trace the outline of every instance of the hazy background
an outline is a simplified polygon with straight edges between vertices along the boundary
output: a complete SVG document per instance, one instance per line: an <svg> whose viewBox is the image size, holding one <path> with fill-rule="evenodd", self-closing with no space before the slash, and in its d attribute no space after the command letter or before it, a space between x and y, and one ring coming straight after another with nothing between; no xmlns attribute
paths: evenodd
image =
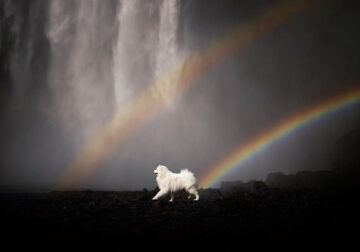
<svg viewBox="0 0 360 252"><path fill-rule="evenodd" d="M230 30L240 24L245 24L281 1L197 0L156 0L90 1L46 0L19 1L0 1L0 186L2 190L44 190L51 189L84 142L136 93L146 88L158 77L164 75L169 66L181 63L184 57L193 55L225 35ZM89 183L87 188L113 190L152 188L156 185L153 170L160 163L175 171L187 167L200 177L235 147L246 142L286 118L359 84L360 9L357 1L329 1L317 1L310 7L253 41L240 52L205 74L188 91L142 126L102 164L97 173ZM355 106L320 121L292 135L253 159L227 179L264 179L269 172L280 171L291 173L301 170L320 170L332 168L336 141L360 126L360 106ZM165 99L174 88L170 82L161 87L159 99Z"/></svg>

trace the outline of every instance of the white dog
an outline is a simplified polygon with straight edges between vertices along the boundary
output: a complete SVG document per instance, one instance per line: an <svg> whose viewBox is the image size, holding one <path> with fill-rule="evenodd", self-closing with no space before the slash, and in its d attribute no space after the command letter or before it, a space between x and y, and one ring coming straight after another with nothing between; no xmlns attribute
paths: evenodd
<svg viewBox="0 0 360 252"><path fill-rule="evenodd" d="M156 200L170 192L171 197L169 202L172 202L174 198L174 193L184 188L189 194L190 192L189 199L193 194L195 197L196 202L199 198L199 196L196 187L196 179L193 173L187 169L183 169L180 173L174 173L169 170L166 166L160 165L153 172L158 175L156 179L160 190L153 198L153 200Z"/></svg>

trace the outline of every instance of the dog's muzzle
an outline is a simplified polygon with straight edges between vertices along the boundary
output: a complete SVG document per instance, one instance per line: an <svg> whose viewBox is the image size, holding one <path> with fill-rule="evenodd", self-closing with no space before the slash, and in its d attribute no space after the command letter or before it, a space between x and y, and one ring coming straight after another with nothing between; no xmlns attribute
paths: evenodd
<svg viewBox="0 0 360 252"><path fill-rule="evenodd" d="M158 173L155 169L154 172L153 170L154 174L158 174Z"/></svg>

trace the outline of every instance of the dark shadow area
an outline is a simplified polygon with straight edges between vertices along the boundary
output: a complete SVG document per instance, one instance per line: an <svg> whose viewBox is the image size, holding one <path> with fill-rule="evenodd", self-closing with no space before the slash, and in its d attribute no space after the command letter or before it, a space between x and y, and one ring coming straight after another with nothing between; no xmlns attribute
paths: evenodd
<svg viewBox="0 0 360 252"><path fill-rule="evenodd" d="M168 202L168 198L155 202L151 200L156 192L151 190L120 192L84 191L72 192L55 192L39 194L4 194L0 195L2 229L7 233L2 235L5 241L18 241L39 244L68 244L75 243L85 245L96 244L113 245L144 241L160 243L185 242L194 242L202 246L209 246L235 243L242 247L304 247L308 248L316 246L325 247L331 246L348 247L354 242L359 221L358 186L305 188L275 188L258 181L246 183L236 189L229 189L229 185L221 189L200 190L200 201L196 202L187 199L187 195L179 192L173 203Z"/></svg>

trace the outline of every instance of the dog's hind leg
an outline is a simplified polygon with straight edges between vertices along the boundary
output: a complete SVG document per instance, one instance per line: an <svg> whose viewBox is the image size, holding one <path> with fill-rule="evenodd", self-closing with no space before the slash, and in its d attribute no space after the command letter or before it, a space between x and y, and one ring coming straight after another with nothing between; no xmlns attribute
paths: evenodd
<svg viewBox="0 0 360 252"><path fill-rule="evenodd" d="M174 195L172 191L171 193L170 196L171 194L169 202L173 202L174 199Z"/></svg>
<svg viewBox="0 0 360 252"><path fill-rule="evenodd" d="M195 199L195 201L199 200L199 196L197 191L195 187L192 187L187 190L190 194L188 198L190 199L191 195L194 195L195 197L194 201Z"/></svg>

